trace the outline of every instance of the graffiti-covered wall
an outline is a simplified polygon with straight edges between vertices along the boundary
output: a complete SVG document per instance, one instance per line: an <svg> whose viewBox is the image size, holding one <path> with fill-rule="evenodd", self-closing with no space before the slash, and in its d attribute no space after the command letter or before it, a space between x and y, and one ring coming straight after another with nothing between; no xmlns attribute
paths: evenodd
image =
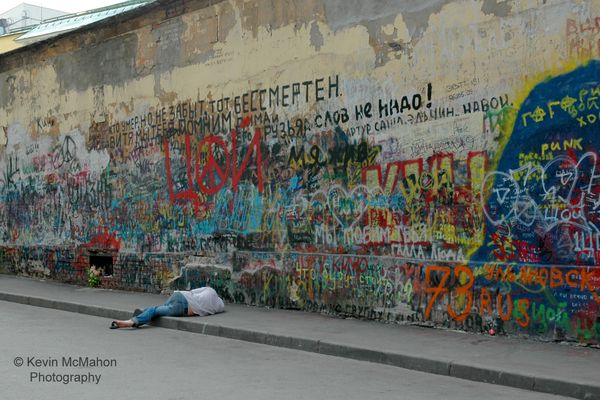
<svg viewBox="0 0 600 400"><path fill-rule="evenodd" d="M429 324L479 332L487 330L596 343L600 336L600 60L600 3L591 0L449 1L244 0L212 1L162 1L140 13L7 55L0 63L0 265L9 272L84 283L91 264L103 268L102 286L152 291L210 284L231 302L308 310L383 321Z"/></svg>

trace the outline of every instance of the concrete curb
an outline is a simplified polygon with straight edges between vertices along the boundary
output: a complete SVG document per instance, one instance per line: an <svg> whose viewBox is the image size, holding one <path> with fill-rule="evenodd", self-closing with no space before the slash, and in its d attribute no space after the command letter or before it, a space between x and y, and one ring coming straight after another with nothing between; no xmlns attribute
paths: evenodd
<svg viewBox="0 0 600 400"><path fill-rule="evenodd" d="M491 369L481 366L460 364L450 360L439 360L403 354L366 349L311 339L306 339L222 326L204 322L193 322L171 317L164 317L152 323L153 326L202 334L297 350L382 364L434 374L447 376L479 382L495 384L538 392L556 394L586 400L600 400L600 385L583 384L539 376L532 376ZM113 319L127 319L132 315L130 311L67 302L0 292L0 300L41 307Z"/></svg>

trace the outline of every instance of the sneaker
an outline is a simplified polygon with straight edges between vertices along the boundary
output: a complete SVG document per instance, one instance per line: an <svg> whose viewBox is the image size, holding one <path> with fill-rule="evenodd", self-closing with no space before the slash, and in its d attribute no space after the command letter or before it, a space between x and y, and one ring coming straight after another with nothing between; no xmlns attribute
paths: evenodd
<svg viewBox="0 0 600 400"><path fill-rule="evenodd" d="M139 315L144 311L138 308L136 308L133 313L132 316L133 317L135 317Z"/></svg>

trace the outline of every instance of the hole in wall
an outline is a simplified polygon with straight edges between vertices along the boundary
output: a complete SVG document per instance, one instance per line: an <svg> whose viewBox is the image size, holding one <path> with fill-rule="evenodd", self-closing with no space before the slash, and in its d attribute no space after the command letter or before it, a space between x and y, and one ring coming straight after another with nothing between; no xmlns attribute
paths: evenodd
<svg viewBox="0 0 600 400"><path fill-rule="evenodd" d="M103 255L93 254L95 255L89 254L89 264L90 266L94 265L97 269L101 268L103 271L103 276L113 276L113 255Z"/></svg>

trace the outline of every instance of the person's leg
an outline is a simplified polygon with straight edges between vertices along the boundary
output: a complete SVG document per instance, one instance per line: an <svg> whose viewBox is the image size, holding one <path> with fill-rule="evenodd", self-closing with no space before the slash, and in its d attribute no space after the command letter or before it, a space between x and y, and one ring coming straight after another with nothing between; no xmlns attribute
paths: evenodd
<svg viewBox="0 0 600 400"><path fill-rule="evenodd" d="M162 307L166 307L168 305L162 305L160 306L152 306L144 309L142 313L137 316L131 318L131 319L134 323L135 326L139 326L145 324L146 324L152 320L156 315L156 310L157 310Z"/></svg>
<svg viewBox="0 0 600 400"><path fill-rule="evenodd" d="M153 319L162 316L182 316L187 315L187 310L188 306L187 301L181 293L175 292L162 306L154 306L146 308L141 314L131 319L134 323L133 326L140 326L148 323Z"/></svg>

